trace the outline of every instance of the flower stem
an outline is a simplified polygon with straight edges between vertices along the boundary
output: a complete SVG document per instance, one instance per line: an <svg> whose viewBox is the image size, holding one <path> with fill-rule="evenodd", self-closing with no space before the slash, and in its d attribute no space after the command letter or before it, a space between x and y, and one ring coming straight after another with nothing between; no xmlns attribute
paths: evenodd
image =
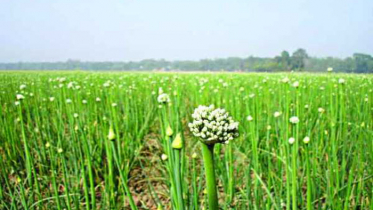
<svg viewBox="0 0 373 210"><path fill-rule="evenodd" d="M175 149L175 165L174 170L176 181L177 196L178 202L178 210L182 210L186 209L184 207L183 195L182 190L182 182L180 168L181 163L180 160L180 151L179 149Z"/></svg>
<svg viewBox="0 0 373 210"><path fill-rule="evenodd" d="M204 162L205 172L206 178L207 192L209 207L210 210L218 210L218 196L216 186L215 174L214 167L214 157L213 153L214 145L207 145L203 143L201 143Z"/></svg>

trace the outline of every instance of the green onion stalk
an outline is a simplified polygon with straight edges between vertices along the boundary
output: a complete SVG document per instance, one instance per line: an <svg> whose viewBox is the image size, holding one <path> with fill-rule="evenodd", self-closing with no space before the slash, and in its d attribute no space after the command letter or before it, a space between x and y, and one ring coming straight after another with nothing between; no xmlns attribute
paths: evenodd
<svg viewBox="0 0 373 210"><path fill-rule="evenodd" d="M180 151L182 148L183 147L181 135L182 134L178 133L172 143L172 147L174 151L175 159L174 175L176 180L176 184L177 196L179 210L184 210L183 192L182 187L182 182L180 164L181 166L180 155Z"/></svg>
<svg viewBox="0 0 373 210"><path fill-rule="evenodd" d="M123 173L122 169L121 168L118 155L115 146L114 141L116 140L116 136L113 127L109 128L108 140L110 141L109 144L111 144L111 151L110 149L110 145L107 152L109 157L114 159L114 161L118 169L120 177L121 182L122 180L122 185L124 189L124 191L128 198L131 209L132 210L138 210L128 186L127 173ZM112 186L113 184L113 167L111 163L109 166L109 178L110 178L109 182Z"/></svg>
<svg viewBox="0 0 373 210"><path fill-rule="evenodd" d="M214 148L215 144L220 143L228 144L228 143L239 135L238 130L238 122L236 122L230 117L228 112L224 109L219 108L215 109L216 108L212 105L208 106L201 106L197 107L192 115L193 122L189 123L189 127L194 136L198 137L201 144L204 164L206 181L206 188L207 192L209 209L212 210L218 210L219 208L217 187L215 175L214 156Z"/></svg>

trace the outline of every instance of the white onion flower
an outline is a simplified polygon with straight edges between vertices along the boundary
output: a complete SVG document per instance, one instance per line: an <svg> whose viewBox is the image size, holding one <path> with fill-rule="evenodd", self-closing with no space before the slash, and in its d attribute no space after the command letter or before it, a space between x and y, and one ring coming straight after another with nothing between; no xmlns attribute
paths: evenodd
<svg viewBox="0 0 373 210"><path fill-rule="evenodd" d="M73 88L74 84L74 82L69 82L67 86L67 88L70 88L68 89Z"/></svg>
<svg viewBox="0 0 373 210"><path fill-rule="evenodd" d="M164 104L169 103L170 101L169 95L165 93L163 93L159 95L157 99L158 102Z"/></svg>
<svg viewBox="0 0 373 210"><path fill-rule="evenodd" d="M277 111L274 113L274 117L276 118L280 116L281 116L282 113Z"/></svg>
<svg viewBox="0 0 373 210"><path fill-rule="evenodd" d="M303 142L306 144L308 144L310 140L310 139L307 135L305 138L304 136Z"/></svg>
<svg viewBox="0 0 373 210"><path fill-rule="evenodd" d="M287 83L291 80L287 77L284 77L282 80L283 83Z"/></svg>
<svg viewBox="0 0 373 210"><path fill-rule="evenodd" d="M23 100L25 97L21 94L17 94L16 96L17 100Z"/></svg>
<svg viewBox="0 0 373 210"><path fill-rule="evenodd" d="M327 68L328 73L329 72L332 72L334 70L332 69L334 68L331 67Z"/></svg>
<svg viewBox="0 0 373 210"><path fill-rule="evenodd" d="M246 119L248 120L246 121L252 121L253 119L254 118L250 115L249 116L248 115Z"/></svg>
<svg viewBox="0 0 373 210"><path fill-rule="evenodd" d="M346 81L342 78L341 78L338 80L339 84L344 84L345 82Z"/></svg>
<svg viewBox="0 0 373 210"><path fill-rule="evenodd" d="M208 106L201 106L197 107L192 115L193 123L189 123L189 127L194 136L199 137L203 143L208 144L223 143L227 143L235 138L239 136L238 129L238 122L235 122L226 110L220 108L214 109L216 108L212 105Z"/></svg>
<svg viewBox="0 0 373 210"><path fill-rule="evenodd" d="M290 143L288 144L293 144L295 142L295 138L294 137L290 137L288 141Z"/></svg>
<svg viewBox="0 0 373 210"><path fill-rule="evenodd" d="M294 124L300 123L299 122L299 118L296 116L294 116L289 119L289 121Z"/></svg>
<svg viewBox="0 0 373 210"><path fill-rule="evenodd" d="M20 90L22 90L26 88L26 85L22 84L21 86L20 84Z"/></svg>
<svg viewBox="0 0 373 210"><path fill-rule="evenodd" d="M165 161L169 158L168 157L166 154L162 154L161 157L162 160Z"/></svg>
<svg viewBox="0 0 373 210"><path fill-rule="evenodd" d="M324 113L325 111L326 110L321 107L319 107L318 110L319 113Z"/></svg>
<svg viewBox="0 0 373 210"><path fill-rule="evenodd" d="M300 82L296 81L292 84L293 87L298 88L299 87L299 83Z"/></svg>

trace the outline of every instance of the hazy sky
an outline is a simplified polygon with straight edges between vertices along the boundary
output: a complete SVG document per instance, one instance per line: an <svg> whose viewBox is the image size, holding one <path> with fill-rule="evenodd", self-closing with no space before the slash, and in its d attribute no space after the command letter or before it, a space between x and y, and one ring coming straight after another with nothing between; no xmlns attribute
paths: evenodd
<svg viewBox="0 0 373 210"><path fill-rule="evenodd" d="M120 61L139 60L149 58L162 58L170 60L211 58L235 56L245 57L251 55L264 57L277 55L283 50L293 51L300 47L305 48L310 55L344 57L349 56L356 52L373 54L373 0L178 0L0 0L0 62L37 61L64 61L70 58L86 61Z"/></svg>

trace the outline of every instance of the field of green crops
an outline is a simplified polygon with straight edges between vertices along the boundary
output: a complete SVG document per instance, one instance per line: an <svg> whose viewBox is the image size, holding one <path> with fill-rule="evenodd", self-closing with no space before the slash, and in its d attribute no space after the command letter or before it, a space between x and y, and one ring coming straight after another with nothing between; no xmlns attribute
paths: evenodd
<svg viewBox="0 0 373 210"><path fill-rule="evenodd" d="M140 209L175 210L214 209L209 202L210 188L206 189L205 166L214 166L219 209L256 210L303 209L373 209L373 75L282 73L277 74L205 73L134 73L72 72L14 72L0 72L0 209ZM201 148L202 143L190 130L188 124L192 122L192 114L198 106L214 104L216 108L224 108L237 123L239 136L225 144L215 144L212 164L203 160Z"/></svg>

